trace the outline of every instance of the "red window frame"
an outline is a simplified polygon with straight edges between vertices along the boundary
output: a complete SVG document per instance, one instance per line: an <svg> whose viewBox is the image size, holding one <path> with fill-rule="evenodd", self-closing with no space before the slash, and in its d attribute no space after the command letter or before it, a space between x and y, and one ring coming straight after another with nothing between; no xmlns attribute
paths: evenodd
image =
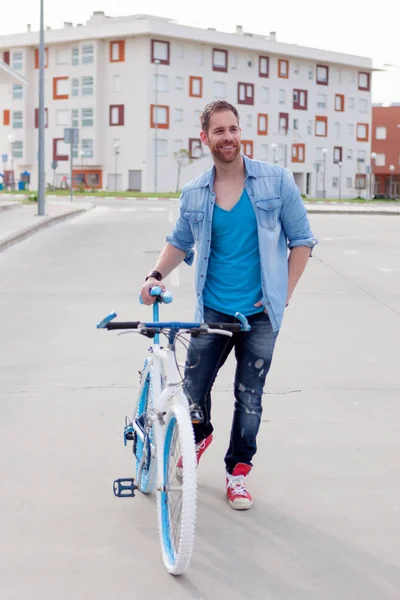
<svg viewBox="0 0 400 600"><path fill-rule="evenodd" d="M289 114L287 113L281 113L283 112L279 113L278 128L278 132L281 133L281 129L280 122L281 124L281 119L284 119L286 124L284 128L284 135L286 135L288 134L289 126Z"/></svg>
<svg viewBox="0 0 400 600"><path fill-rule="evenodd" d="M338 163L343 161L343 149L344 148L340 147L335 146L333 152L333 160L334 164L338 164ZM340 159L336 160L335 155L336 151L339 151L339 158Z"/></svg>
<svg viewBox="0 0 400 600"><path fill-rule="evenodd" d="M329 82L329 66L321 64L317 64L316 69L316 83L319 85L323 85L328 86ZM318 79L318 69L321 68L326 69L326 81L322 81Z"/></svg>
<svg viewBox="0 0 400 600"><path fill-rule="evenodd" d="M212 69L213 71L222 72L227 72L228 70L228 50L224 49L217 48L213 48L212 53ZM225 54L225 67L216 66L215 64L214 57L214 53L216 52L221 52Z"/></svg>
<svg viewBox="0 0 400 600"><path fill-rule="evenodd" d="M281 78L288 79L289 77L289 60L285 59L278 59L278 77ZM281 67L283 63L286 63L287 67L286 71L286 75L282 74L281 69Z"/></svg>
<svg viewBox="0 0 400 600"><path fill-rule="evenodd" d="M64 141L64 138L53 138L53 160L58 161L68 161L69 159L69 155L57 155L57 142L60 141Z"/></svg>
<svg viewBox="0 0 400 600"><path fill-rule="evenodd" d="M267 56L260 55L259 58L259 77L268 78L269 78L269 57ZM263 60L267 61L266 62L266 73L262 72L261 67L261 65Z"/></svg>
<svg viewBox="0 0 400 600"><path fill-rule="evenodd" d="M3 62L8 65L10 65L10 51L4 51L3 54Z"/></svg>
<svg viewBox="0 0 400 600"><path fill-rule="evenodd" d="M357 123L356 128L357 128L356 131L357 141L368 141L369 139L369 124L367 123ZM364 138L359 137L358 133L359 125L367 127L366 128L366 137Z"/></svg>
<svg viewBox="0 0 400 600"><path fill-rule="evenodd" d="M306 90L298 89L294 89L293 92L293 109L302 110L307 110L308 108L308 91ZM305 97L305 105L301 105L300 101L301 93L304 93ZM295 93L299 94L298 95L298 99L299 100L295 101Z"/></svg>
<svg viewBox="0 0 400 600"><path fill-rule="evenodd" d="M363 91L370 91L371 75L370 73L366 72L358 72L358 90ZM360 86L360 75L366 75L368 80L367 87Z"/></svg>
<svg viewBox="0 0 400 600"><path fill-rule="evenodd" d="M335 94L335 104L334 108L336 112L344 112L345 102L345 96L342 94ZM337 99L340 99L340 107L339 110L336 106Z"/></svg>
<svg viewBox="0 0 400 600"><path fill-rule="evenodd" d="M254 105L254 84L250 83L242 82L238 82L237 94L238 98L238 104L247 105ZM240 99L240 92L241 86L245 86L245 99L243 100ZM251 96L248 96L247 91L248 86L249 87L250 87L252 91L251 92Z"/></svg>
<svg viewBox="0 0 400 600"><path fill-rule="evenodd" d="M109 125L112 126L124 126L125 122L125 105L121 104L117 105L110 105L109 110ZM115 108L119 109L118 110L118 122L113 124L112 119L112 113Z"/></svg>
<svg viewBox="0 0 400 600"><path fill-rule="evenodd" d="M151 39L151 62L155 64L155 60L159 60L161 62L158 64L169 65L170 63L170 42L165 40ZM167 59L161 60L162 59L157 59L154 55L154 46L156 42L164 43L167 44Z"/></svg>
<svg viewBox="0 0 400 600"><path fill-rule="evenodd" d="M189 154L190 158L195 160L199 158L203 155L202 144L201 139L199 138L189 138ZM199 144L200 149L201 151L200 156L198 156L194 155L193 151L194 151L193 145L194 143Z"/></svg>

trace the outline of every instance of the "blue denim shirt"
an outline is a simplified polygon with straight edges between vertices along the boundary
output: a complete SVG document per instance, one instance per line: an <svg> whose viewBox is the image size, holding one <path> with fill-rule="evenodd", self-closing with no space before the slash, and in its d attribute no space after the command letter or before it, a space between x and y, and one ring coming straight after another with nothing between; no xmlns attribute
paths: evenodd
<svg viewBox="0 0 400 600"><path fill-rule="evenodd" d="M243 156L245 168L245 188L249 196L256 214L261 265L261 282L263 295L261 301L270 318L274 331L279 330L282 323L287 297L288 281L288 249L299 246L314 247L317 242L311 231L305 206L291 172L281 167L253 160ZM215 167L212 167L183 188L180 200L180 213L171 235L167 237L167 242L186 253L185 262L191 266L194 259L194 246L196 246L197 256L195 285L196 289L196 302L195 320L203 321L204 309L202 294L206 277L210 252L212 217L216 196L214 189Z"/></svg>

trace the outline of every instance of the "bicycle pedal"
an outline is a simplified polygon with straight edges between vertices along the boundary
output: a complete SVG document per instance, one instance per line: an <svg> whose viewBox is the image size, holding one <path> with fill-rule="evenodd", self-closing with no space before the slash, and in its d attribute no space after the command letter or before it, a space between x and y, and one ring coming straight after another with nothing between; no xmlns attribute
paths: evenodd
<svg viewBox="0 0 400 600"><path fill-rule="evenodd" d="M193 404L190 408L190 417L192 424L202 424L204 421L204 417L202 409L197 405Z"/></svg>
<svg viewBox="0 0 400 600"><path fill-rule="evenodd" d="M134 478L126 478L124 479L118 479L114 481L113 486L114 495L117 497L135 497L135 490L139 488L134 483Z"/></svg>

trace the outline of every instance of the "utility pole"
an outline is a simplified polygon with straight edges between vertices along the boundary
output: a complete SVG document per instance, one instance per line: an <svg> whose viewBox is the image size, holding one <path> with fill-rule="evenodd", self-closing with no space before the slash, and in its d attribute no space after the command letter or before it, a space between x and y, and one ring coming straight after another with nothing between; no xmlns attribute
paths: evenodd
<svg viewBox="0 0 400 600"><path fill-rule="evenodd" d="M45 58L44 35L44 0L40 0L40 34L39 57L39 111L38 134L38 149L39 153L38 160L38 216L45 216L45 117L44 94L44 80Z"/></svg>

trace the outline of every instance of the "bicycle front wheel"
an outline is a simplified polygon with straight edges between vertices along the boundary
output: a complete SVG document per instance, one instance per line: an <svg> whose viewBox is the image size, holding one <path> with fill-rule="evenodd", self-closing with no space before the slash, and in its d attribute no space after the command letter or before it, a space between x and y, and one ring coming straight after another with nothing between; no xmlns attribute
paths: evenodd
<svg viewBox="0 0 400 600"><path fill-rule="evenodd" d="M164 562L168 572L174 575L179 575L185 572L188 568L192 553L194 540L196 512L196 458L194 436L191 421L187 411L182 405L174 405L167 417L165 441L163 451L163 465L162 488L158 490L157 496L160 536ZM177 466L182 458L181 477L177 479Z"/></svg>

